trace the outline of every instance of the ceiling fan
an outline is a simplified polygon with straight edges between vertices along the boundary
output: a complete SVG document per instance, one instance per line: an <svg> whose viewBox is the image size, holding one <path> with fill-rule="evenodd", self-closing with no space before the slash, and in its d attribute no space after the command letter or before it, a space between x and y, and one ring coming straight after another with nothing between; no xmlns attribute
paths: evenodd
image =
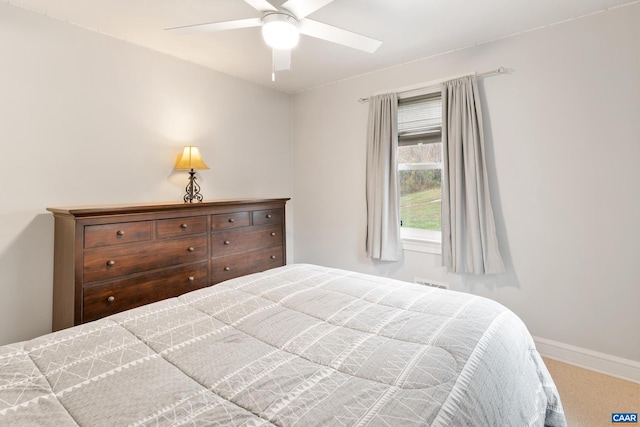
<svg viewBox="0 0 640 427"><path fill-rule="evenodd" d="M272 49L273 53L272 80L275 80L275 71L291 70L291 49L297 45L299 38L299 34L310 36L371 53L376 51L383 42L356 33L306 18L310 14L335 0L287 0L279 9L266 0L243 0L257 10L263 13L263 17L220 22L207 23L176 27L165 29L175 34L191 34L254 27L262 27L262 34L265 41Z"/></svg>

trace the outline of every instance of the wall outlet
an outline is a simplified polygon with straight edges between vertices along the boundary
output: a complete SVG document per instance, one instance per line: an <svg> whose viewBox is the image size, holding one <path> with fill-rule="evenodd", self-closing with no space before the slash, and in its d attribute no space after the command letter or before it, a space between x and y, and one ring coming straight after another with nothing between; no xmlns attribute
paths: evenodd
<svg viewBox="0 0 640 427"><path fill-rule="evenodd" d="M433 280L414 277L414 282L421 285L433 287L441 289L449 289L449 284L441 282L433 281Z"/></svg>

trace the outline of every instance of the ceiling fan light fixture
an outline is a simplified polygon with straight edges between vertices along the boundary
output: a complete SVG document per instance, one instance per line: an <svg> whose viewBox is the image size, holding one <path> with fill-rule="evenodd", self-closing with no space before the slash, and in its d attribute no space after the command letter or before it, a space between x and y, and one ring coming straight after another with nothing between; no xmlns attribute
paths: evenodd
<svg viewBox="0 0 640 427"><path fill-rule="evenodd" d="M271 13L263 16L262 35L267 45L275 49L290 49L294 47L298 44L299 38L298 21L293 17L284 13Z"/></svg>

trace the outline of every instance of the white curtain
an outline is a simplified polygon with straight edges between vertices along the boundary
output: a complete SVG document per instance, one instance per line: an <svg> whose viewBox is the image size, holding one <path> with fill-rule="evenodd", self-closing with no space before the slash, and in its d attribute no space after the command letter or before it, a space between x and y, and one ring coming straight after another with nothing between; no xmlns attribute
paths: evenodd
<svg viewBox="0 0 640 427"><path fill-rule="evenodd" d="M504 273L504 265L499 251L492 208L491 206L485 160L482 118L476 76L468 76L446 82L442 85L442 109L443 113L442 130L443 153L442 220L442 250L443 264L450 271L459 273L490 274Z"/></svg>
<svg viewBox="0 0 640 427"><path fill-rule="evenodd" d="M401 257L402 252L400 236L399 191L397 176L396 155L398 142L397 133L397 110L398 102L396 94L385 94L369 98L369 116L367 144L366 187L367 221L366 251L370 258L386 261L398 261Z"/></svg>

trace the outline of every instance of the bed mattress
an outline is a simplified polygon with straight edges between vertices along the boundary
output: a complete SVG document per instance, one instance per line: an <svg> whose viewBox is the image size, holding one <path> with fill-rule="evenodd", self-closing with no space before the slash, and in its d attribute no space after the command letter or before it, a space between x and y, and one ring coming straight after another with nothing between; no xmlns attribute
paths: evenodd
<svg viewBox="0 0 640 427"><path fill-rule="evenodd" d="M278 426L565 426L565 421L557 391L522 321L505 307L486 298L341 270L302 264L294 264L233 280L28 341L0 347L0 425L113 426L117 425Z"/></svg>

